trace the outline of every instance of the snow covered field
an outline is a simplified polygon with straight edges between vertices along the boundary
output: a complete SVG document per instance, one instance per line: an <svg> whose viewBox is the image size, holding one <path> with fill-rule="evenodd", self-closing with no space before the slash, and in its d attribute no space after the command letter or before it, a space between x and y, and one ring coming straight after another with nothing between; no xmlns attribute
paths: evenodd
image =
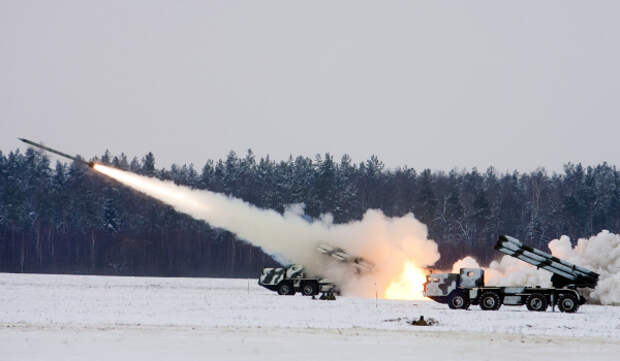
<svg viewBox="0 0 620 361"><path fill-rule="evenodd" d="M575 314L529 312L523 307L503 307L498 312L482 311L475 305L468 311L454 311L431 301L394 301L340 297L335 301L320 301L300 296L281 296L259 287L254 280L227 279L149 278L50 275L0 274L0 360L183 360L187 359L216 360L306 360L312 359L365 360L410 360L420 356L430 359L461 360L618 360L620 353L620 307L585 305ZM430 327L414 327L405 322L421 315L438 320L440 324Z"/></svg>

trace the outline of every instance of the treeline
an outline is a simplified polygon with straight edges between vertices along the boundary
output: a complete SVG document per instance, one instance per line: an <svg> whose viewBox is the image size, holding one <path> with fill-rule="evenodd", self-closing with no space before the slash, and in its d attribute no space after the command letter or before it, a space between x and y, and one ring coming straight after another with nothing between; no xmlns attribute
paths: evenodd
<svg viewBox="0 0 620 361"><path fill-rule="evenodd" d="M543 168L530 172L500 174L492 167L483 172L477 170L441 172L421 171L406 167L388 170L376 156L356 165L347 155L337 161L329 154L275 161L267 157L258 159L249 151L242 157L232 152L224 160L208 161L199 171L191 165L174 165L167 169L156 169L153 153L130 161L125 155L113 156L108 152L94 160L120 168L189 186L229 194L261 207L283 212L288 204L304 203L306 213L311 219L329 211L337 224L359 219L368 208L381 209L387 216L401 216L410 212L428 226L430 237L438 242L442 256L438 266L446 267L466 255L473 255L485 263L498 256L492 247L499 234L512 234L533 246L545 249L547 241L565 234L574 239L607 229L613 232L620 232L620 172L606 163L586 168L579 164L567 164L561 174L548 174ZM272 258L227 232L178 213L170 207L135 192L78 163L66 164L57 162L52 170L47 156L29 148L25 153L15 150L6 155L0 152L0 271L175 276L255 277L262 267L277 264Z"/></svg>

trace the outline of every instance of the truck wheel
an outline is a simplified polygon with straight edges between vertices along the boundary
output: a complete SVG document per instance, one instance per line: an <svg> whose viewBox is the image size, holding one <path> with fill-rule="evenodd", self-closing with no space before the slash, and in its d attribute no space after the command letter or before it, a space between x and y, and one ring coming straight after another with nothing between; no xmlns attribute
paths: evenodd
<svg viewBox="0 0 620 361"><path fill-rule="evenodd" d="M449 308L454 309L463 309L465 310L469 308L470 302L469 297L464 294L463 292L459 291L453 291L449 297L448 302Z"/></svg>
<svg viewBox="0 0 620 361"><path fill-rule="evenodd" d="M318 294L318 286L316 283L312 282L308 282L302 285L302 294L306 296L312 296Z"/></svg>
<svg viewBox="0 0 620 361"><path fill-rule="evenodd" d="M277 291L279 295L294 295L295 293L295 291L291 284L287 282L284 282L279 284Z"/></svg>
<svg viewBox="0 0 620 361"><path fill-rule="evenodd" d="M578 310L579 306L579 301L577 297L573 294L572 293L570 294L565 294L559 297L558 301L558 305L561 312L572 313L576 312Z"/></svg>
<svg viewBox="0 0 620 361"><path fill-rule="evenodd" d="M548 302L547 297L540 293L535 293L530 295L529 295L527 299L526 300L526 306L529 311L541 311L539 312L546 311L546 310L548 306Z"/></svg>
<svg viewBox="0 0 620 361"><path fill-rule="evenodd" d="M479 303L482 310L498 310L501 306L501 301L499 296L496 292L488 291L481 294Z"/></svg>

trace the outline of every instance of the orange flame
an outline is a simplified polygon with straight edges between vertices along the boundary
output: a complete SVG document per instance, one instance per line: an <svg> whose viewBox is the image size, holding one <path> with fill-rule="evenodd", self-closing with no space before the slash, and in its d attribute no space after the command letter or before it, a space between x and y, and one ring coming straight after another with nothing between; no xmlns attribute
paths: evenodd
<svg viewBox="0 0 620 361"><path fill-rule="evenodd" d="M388 286L384 292L384 297L388 299L422 300L426 298L423 295L423 285L426 281L426 275L424 270L418 267L411 261L406 261L404 264L403 271L398 279L393 280Z"/></svg>

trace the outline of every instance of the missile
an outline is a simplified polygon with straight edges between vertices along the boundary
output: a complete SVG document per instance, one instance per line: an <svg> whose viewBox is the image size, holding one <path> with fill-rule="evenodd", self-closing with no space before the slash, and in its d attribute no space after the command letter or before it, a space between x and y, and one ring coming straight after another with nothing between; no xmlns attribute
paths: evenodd
<svg viewBox="0 0 620 361"><path fill-rule="evenodd" d="M88 162L86 161L59 151L48 147L23 138L17 138L21 141L30 145L61 156L77 162L82 163L92 168L94 167L95 163L93 162Z"/></svg>

